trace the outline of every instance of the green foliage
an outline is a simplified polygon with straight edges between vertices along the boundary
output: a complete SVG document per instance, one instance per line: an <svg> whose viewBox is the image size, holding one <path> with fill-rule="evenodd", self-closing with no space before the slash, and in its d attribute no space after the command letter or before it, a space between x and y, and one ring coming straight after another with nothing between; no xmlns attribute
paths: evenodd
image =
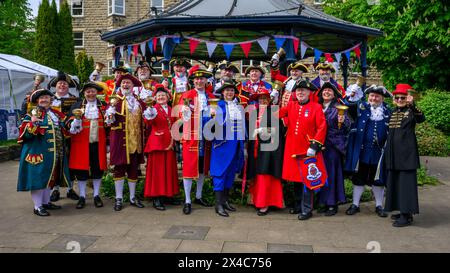
<svg viewBox="0 0 450 273"><path fill-rule="evenodd" d="M87 82L89 81L89 76L94 69L94 62L92 57L89 58L84 50L78 53L75 60L76 69L76 73L80 81L81 86L82 85Z"/></svg>
<svg viewBox="0 0 450 273"><path fill-rule="evenodd" d="M419 108L424 112L427 122L431 124L436 128L448 135L450 135L450 92L444 92L434 89L432 90L427 90L424 97L418 102Z"/></svg>
<svg viewBox="0 0 450 273"><path fill-rule="evenodd" d="M417 170L418 185L420 186L429 185L437 185L439 184L439 180L437 178L430 176L427 174L427 170L422 166L421 168Z"/></svg>
<svg viewBox="0 0 450 273"><path fill-rule="evenodd" d="M33 42L34 38L34 32L30 31L34 28L34 23L31 18L31 10L27 4L27 0L5 0L0 2L0 52L8 54L17 55L27 58L32 58L32 52L29 44Z"/></svg>
<svg viewBox="0 0 450 273"><path fill-rule="evenodd" d="M17 145L17 139L13 139L11 140L0 140L0 147L8 146L12 146Z"/></svg>
<svg viewBox="0 0 450 273"><path fill-rule="evenodd" d="M74 46L72 26L72 18L68 4L65 0L60 9L58 17L58 28L60 45L59 46L59 55L60 63L59 70L63 71L70 74L75 74L75 65Z"/></svg>
<svg viewBox="0 0 450 273"><path fill-rule="evenodd" d="M447 77L450 73L450 67L446 64L450 58L450 36L448 30L450 13L448 11L448 1L442 0L382 0L378 1L358 0L327 0L324 9L326 13L357 24L377 28L384 32L384 36L369 42L368 62L376 66L378 70L383 71L383 80L388 88L392 89L397 83L403 82L413 84L417 91L435 87L450 91L450 82ZM373 2L378 2L381 4L369 5Z"/></svg>
<svg viewBox="0 0 450 273"><path fill-rule="evenodd" d="M348 203L353 201L353 185L350 179L345 179L344 183L345 195ZM367 202L372 200L373 198L372 193L370 189L370 187L366 187L365 190L362 195L360 201L363 202Z"/></svg>
<svg viewBox="0 0 450 273"><path fill-rule="evenodd" d="M102 183L101 191L102 195L107 197L110 198L115 198L115 183L113 179L113 176L111 171L109 171L103 176ZM135 196L136 196L142 200L143 198L144 179L138 179L138 183L137 181ZM123 202L129 202L129 189L127 181L125 179L123 194Z"/></svg>
<svg viewBox="0 0 450 273"><path fill-rule="evenodd" d="M434 128L427 120L426 122L416 125L416 133L418 144L419 151L419 155L424 156L448 156L450 152L448 144L448 138L439 130Z"/></svg>
<svg viewBox="0 0 450 273"><path fill-rule="evenodd" d="M54 0L53 0L51 8L47 0L43 0L39 7L38 14L36 21L36 36L34 48L34 60L39 63L50 67L55 69L59 68L59 44L58 31L56 27L58 20L56 6Z"/></svg>

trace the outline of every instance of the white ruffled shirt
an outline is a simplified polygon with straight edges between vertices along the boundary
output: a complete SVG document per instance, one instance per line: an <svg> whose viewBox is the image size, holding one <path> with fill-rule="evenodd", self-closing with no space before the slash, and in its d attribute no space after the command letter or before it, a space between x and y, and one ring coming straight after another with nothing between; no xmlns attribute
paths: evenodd
<svg viewBox="0 0 450 273"><path fill-rule="evenodd" d="M54 124L54 126L57 126L58 128L59 124L59 120L58 116L49 109L47 110L49 111L47 111L50 117Z"/></svg>
<svg viewBox="0 0 450 273"><path fill-rule="evenodd" d="M371 113L370 120L375 121L379 121L383 119L384 119L384 109L382 105L381 105L377 107L370 106Z"/></svg>
<svg viewBox="0 0 450 273"><path fill-rule="evenodd" d="M203 91L199 90L196 89L198 96L198 101L200 108L201 106L201 111L204 111L208 109L206 93L203 89Z"/></svg>
<svg viewBox="0 0 450 273"><path fill-rule="evenodd" d="M86 104L84 116L89 120L98 119L99 115L99 113L97 105L97 101L92 101L94 102L87 101L87 104Z"/></svg>
<svg viewBox="0 0 450 273"><path fill-rule="evenodd" d="M242 115L238 105L236 101L234 100L232 101L227 101L228 115L231 120L242 120Z"/></svg>

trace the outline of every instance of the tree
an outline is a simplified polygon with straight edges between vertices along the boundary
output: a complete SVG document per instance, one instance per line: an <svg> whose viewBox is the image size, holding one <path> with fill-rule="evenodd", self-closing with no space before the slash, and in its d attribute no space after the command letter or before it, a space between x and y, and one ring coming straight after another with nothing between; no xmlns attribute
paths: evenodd
<svg viewBox="0 0 450 273"><path fill-rule="evenodd" d="M72 26L72 18L69 6L66 1L61 5L58 20L58 28L60 42L59 49L59 55L60 65L59 69L67 73L73 74L75 71L75 63L74 46Z"/></svg>
<svg viewBox="0 0 450 273"><path fill-rule="evenodd" d="M324 8L325 12L345 20L370 27L378 28L384 32L384 36L369 42L368 59L369 63L376 66L378 70L382 71L382 78L388 88L392 88L398 83L403 82L412 84L416 89L421 90L432 88L437 88L450 91L450 82L448 78L450 71L448 64L450 57L450 37L448 28L450 15L447 10L447 1L441 0L327 0Z"/></svg>
<svg viewBox="0 0 450 273"><path fill-rule="evenodd" d="M4 0L0 2L0 52L8 54L18 55L27 58L32 58L32 50L29 45L34 40L34 33L32 30L34 27L34 23L31 17L31 10L27 4L27 0Z"/></svg>
<svg viewBox="0 0 450 273"><path fill-rule="evenodd" d="M81 85L89 81L89 76L94 69L94 62L92 56L89 58L84 50L82 51L81 51L77 54L75 62L76 66L76 73L80 81Z"/></svg>
<svg viewBox="0 0 450 273"><path fill-rule="evenodd" d="M34 60L39 63L53 68L58 69L59 67L59 49L58 34L56 26L57 24L57 17L56 4L53 0L52 6L50 7L48 0L43 0L39 7L38 14L36 21L36 36L34 48Z"/></svg>

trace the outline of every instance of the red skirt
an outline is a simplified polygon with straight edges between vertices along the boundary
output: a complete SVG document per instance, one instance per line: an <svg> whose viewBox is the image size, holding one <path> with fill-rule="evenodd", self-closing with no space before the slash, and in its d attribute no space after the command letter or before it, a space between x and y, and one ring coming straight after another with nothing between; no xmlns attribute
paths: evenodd
<svg viewBox="0 0 450 273"><path fill-rule="evenodd" d="M250 187L249 191L252 196L253 203L256 208L262 208L272 206L280 208L284 208L283 201L283 190L281 180L274 177L275 176L264 174L259 174L256 176L255 183Z"/></svg>
<svg viewBox="0 0 450 273"><path fill-rule="evenodd" d="M171 197L179 193L178 176L176 159L176 155L174 151L153 151L148 154L146 173L146 177L144 189L144 197L155 197L164 196Z"/></svg>

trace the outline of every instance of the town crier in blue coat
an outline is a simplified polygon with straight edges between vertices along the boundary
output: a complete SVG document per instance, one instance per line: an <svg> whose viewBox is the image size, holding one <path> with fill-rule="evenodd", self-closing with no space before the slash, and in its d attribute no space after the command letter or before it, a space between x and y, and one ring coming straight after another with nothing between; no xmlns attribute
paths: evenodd
<svg viewBox="0 0 450 273"><path fill-rule="evenodd" d="M32 110L31 114L26 114L20 127L20 134L17 142L23 145L20 160L17 191L30 191L34 205L34 213L39 216L49 216L48 209L59 209L62 207L54 205L50 201L50 196L51 188L57 184L66 187L71 185L71 181L69 175L68 161L65 149L65 136L67 132L65 128L66 116L62 113L56 110L50 108L51 104L51 99L54 95L48 90L44 89L40 89L33 92L30 97L31 103L37 103L37 107Z"/></svg>
<svg viewBox="0 0 450 273"><path fill-rule="evenodd" d="M226 82L218 89L218 93L221 93L221 99L218 103L215 119L215 137L212 143L210 171L213 180L216 203L215 209L217 214L221 216L228 217L229 215L226 210L235 211L235 208L230 205L228 200L229 196L229 192L233 185L235 179L236 173L240 173L244 162L245 119L245 115L244 110L236 98L239 92L233 82Z"/></svg>
<svg viewBox="0 0 450 273"><path fill-rule="evenodd" d="M377 86L373 85L364 91L368 96L367 102L362 100L355 103L351 103L347 101L350 107L349 112L353 117L355 121L349 135L348 146L344 170L352 174L353 192L353 204L347 209L346 214L351 215L360 212L359 203L365 185L371 186L376 200L376 213L381 217L386 217L387 215L384 211L382 205L383 200L385 183L384 179L375 179L377 173L378 165L387 136L390 111L384 102L384 98L391 96L390 92L386 90L383 86Z"/></svg>

